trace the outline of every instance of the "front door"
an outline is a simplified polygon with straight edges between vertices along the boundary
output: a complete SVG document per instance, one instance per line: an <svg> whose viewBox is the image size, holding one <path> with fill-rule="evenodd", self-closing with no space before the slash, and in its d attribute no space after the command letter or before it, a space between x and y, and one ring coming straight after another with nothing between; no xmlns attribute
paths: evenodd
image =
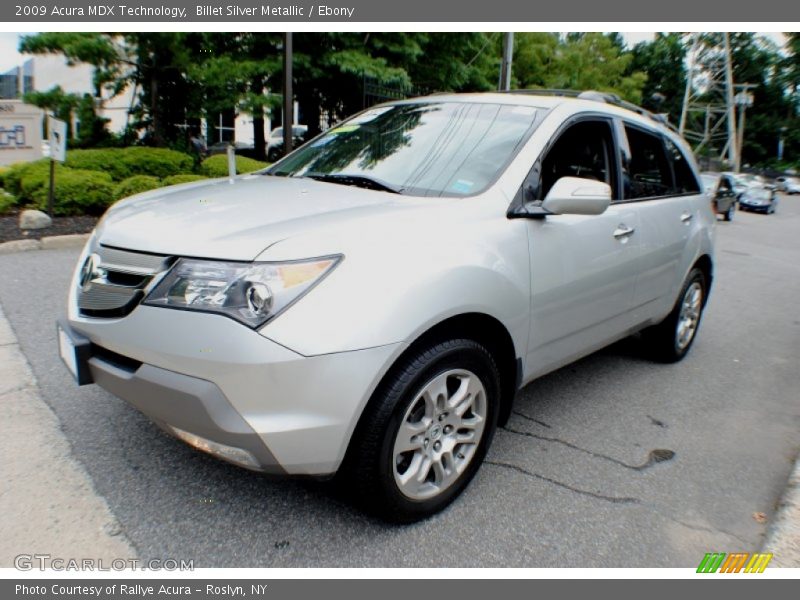
<svg viewBox="0 0 800 600"><path fill-rule="evenodd" d="M640 247L638 232L639 222L635 206L623 203L613 203L602 215L549 215L541 220L529 221L529 248L531 256L531 320L526 371L533 377L543 374L604 346L624 334L631 326L630 312L634 293ZM617 169L617 154L611 122L601 118L583 118L572 124L561 134L532 171L537 180L533 183L538 199L543 199L558 178L568 176L605 181L618 194Z"/></svg>

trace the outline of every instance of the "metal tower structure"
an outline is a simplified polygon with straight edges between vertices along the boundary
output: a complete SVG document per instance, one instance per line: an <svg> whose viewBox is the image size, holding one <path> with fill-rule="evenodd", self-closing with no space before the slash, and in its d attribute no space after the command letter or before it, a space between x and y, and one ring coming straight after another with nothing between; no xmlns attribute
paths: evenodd
<svg viewBox="0 0 800 600"><path fill-rule="evenodd" d="M686 85L679 128L680 132L691 145L696 153L718 159L739 170L739 144L737 138L735 106L735 86L733 78L729 33L692 33L688 57Z"/></svg>

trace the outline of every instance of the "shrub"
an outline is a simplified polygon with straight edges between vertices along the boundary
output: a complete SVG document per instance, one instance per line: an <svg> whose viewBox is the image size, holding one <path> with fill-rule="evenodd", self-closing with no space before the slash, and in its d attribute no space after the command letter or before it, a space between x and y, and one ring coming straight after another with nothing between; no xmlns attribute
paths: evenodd
<svg viewBox="0 0 800 600"><path fill-rule="evenodd" d="M159 179L155 177L147 175L136 175L125 179L116 185L114 189L114 200L119 199L158 188L162 185Z"/></svg>
<svg viewBox="0 0 800 600"><path fill-rule="evenodd" d="M129 166L132 175L148 175L161 178L188 172L192 170L195 161L190 155L180 152L162 148L130 147L119 150L123 155L123 159Z"/></svg>
<svg viewBox="0 0 800 600"><path fill-rule="evenodd" d="M21 199L21 182L23 177L34 172L42 172L49 175L49 159L42 159L37 161L21 163L16 163L6 168L3 173L2 184L6 191Z"/></svg>
<svg viewBox="0 0 800 600"><path fill-rule="evenodd" d="M12 195L7 192L0 190L0 216L6 213L16 206L17 202L16 197Z"/></svg>
<svg viewBox="0 0 800 600"><path fill-rule="evenodd" d="M228 176L228 170L227 155L223 154L218 154L205 159L200 166L200 173L209 177L224 177ZM237 174L249 173L266 167L270 164L241 156L236 156L236 166Z"/></svg>
<svg viewBox="0 0 800 600"><path fill-rule="evenodd" d="M160 178L191 171L193 166L193 159L189 154L161 148L135 147L117 148L74 150L68 152L66 166L72 168L95 170L109 173L116 182L135 175L146 175Z"/></svg>
<svg viewBox="0 0 800 600"><path fill-rule="evenodd" d="M207 177L203 175L192 174L188 173L184 173L182 174L174 175L167 177L162 180L162 186L168 186L189 183L202 180L207 179Z"/></svg>
<svg viewBox="0 0 800 600"><path fill-rule="evenodd" d="M83 150L68 150L65 165L70 168L97 171L101 171L107 173L116 181L121 180L131 175L130 167L123 157L123 149L87 149Z"/></svg>
<svg viewBox="0 0 800 600"><path fill-rule="evenodd" d="M100 214L109 205L113 202L114 185L109 173L88 170L64 168L57 165L56 172L54 198L54 215ZM23 194L32 202L34 207L43 210L47 209L49 181L49 173L34 172L25 176L22 181Z"/></svg>

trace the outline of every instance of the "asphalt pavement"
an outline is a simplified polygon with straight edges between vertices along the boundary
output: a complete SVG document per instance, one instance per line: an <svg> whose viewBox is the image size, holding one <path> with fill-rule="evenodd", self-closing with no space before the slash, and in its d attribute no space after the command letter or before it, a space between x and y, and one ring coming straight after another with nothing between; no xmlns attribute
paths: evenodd
<svg viewBox="0 0 800 600"><path fill-rule="evenodd" d="M77 388L57 357L54 321L63 313L68 282L78 250L42 250L0 256L0 302L38 381L40 395L57 416L74 458L80 463L140 558L194 559L196 567L363 567L503 567L696 567L706 552L758 551L800 448L800 359L800 197L784 197L775 216L738 213L733 223L719 222L715 286L695 345L683 363L664 366L644 359L637 340L623 342L532 383L520 392L510 424L497 435L486 463L464 495L442 514L412 526L390 526L366 517L337 498L326 484L268 479L210 458L167 436L131 407L95 386Z"/></svg>

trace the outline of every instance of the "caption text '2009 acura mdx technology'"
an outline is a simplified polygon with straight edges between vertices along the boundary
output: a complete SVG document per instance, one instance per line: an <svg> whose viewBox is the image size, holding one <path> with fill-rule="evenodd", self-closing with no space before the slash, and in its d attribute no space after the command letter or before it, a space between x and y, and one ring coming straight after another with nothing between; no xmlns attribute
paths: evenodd
<svg viewBox="0 0 800 600"><path fill-rule="evenodd" d="M409 522L441 510L465 488L484 459L496 428L508 418L515 393L529 381L639 331L647 349L664 362L681 360L693 343L712 282L715 215L701 187L692 153L670 126L643 110L596 92L570 94L537 92L434 96L395 102L368 109L319 136L264 171L234 178L187 184L135 196L114 205L100 221L80 257L69 292L68 315L58 326L60 353L79 384L95 383L133 405L166 431L197 448L244 467L265 473L338 479L368 509L390 520Z"/></svg>

